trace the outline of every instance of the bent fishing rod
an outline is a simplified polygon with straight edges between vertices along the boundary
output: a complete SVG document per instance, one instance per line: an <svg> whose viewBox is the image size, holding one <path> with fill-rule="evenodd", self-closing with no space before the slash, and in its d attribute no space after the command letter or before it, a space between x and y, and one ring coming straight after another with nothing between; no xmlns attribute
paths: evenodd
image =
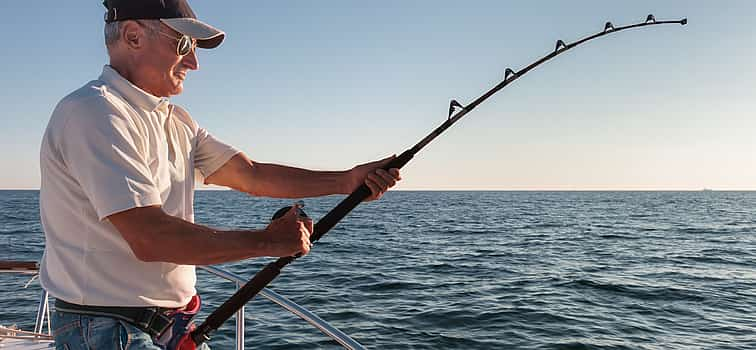
<svg viewBox="0 0 756 350"><path fill-rule="evenodd" d="M386 165L382 169L401 168L409 162L416 154L437 137L471 111L494 94L535 68L557 56L585 42L613 33L628 29L665 24L674 24L687 25L687 18L676 20L657 21L653 15L648 15L644 22L623 26L616 27L610 22L606 22L603 31L586 37L566 45L562 40L558 40L553 51L519 71L514 71L508 67L505 71L505 79L469 104L464 106L454 99L450 101L448 119L414 146L399 155ZM191 338L197 346L209 339L209 334L217 329L228 319L278 276L282 268L289 264L300 256L283 257L270 263L261 270L247 283L217 309L209 315L207 319L191 333ZM313 243L321 238L360 203L370 196L371 190L363 183L314 225L314 230L310 238ZM285 212L283 207L278 213Z"/></svg>

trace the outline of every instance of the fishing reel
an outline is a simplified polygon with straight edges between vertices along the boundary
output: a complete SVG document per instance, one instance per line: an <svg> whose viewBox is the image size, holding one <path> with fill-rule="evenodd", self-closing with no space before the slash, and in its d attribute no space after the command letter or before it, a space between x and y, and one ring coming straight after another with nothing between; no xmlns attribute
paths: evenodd
<svg viewBox="0 0 756 350"><path fill-rule="evenodd" d="M286 206L281 208L275 212L271 220L272 221L282 217L288 213L292 208L292 207L296 207L298 214L299 218L302 219L309 218L302 208L304 207L304 201L297 201L291 206ZM302 252L295 254L295 258L302 257ZM310 243L310 247L312 247L312 243Z"/></svg>
<svg viewBox="0 0 756 350"><path fill-rule="evenodd" d="M298 211L298 214L300 218L309 218L309 217L302 208L305 206L303 201L297 201L292 205L283 207L276 211L272 217L271 221L279 218L285 215L288 211L292 209L292 207L296 207Z"/></svg>

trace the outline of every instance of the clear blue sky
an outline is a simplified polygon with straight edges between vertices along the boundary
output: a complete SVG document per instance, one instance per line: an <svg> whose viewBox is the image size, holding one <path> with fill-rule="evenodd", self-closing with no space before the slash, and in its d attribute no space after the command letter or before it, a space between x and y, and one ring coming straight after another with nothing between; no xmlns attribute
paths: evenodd
<svg viewBox="0 0 756 350"><path fill-rule="evenodd" d="M620 25L641 21L651 12L659 19L690 18L687 26L662 26L620 33L590 43L553 60L502 91L441 136L404 169L403 189L756 189L756 29L756 2L748 1L551 1L378 1L223 1L195 0L191 2L199 17L229 33L221 48L200 52L200 70L189 74L184 93L172 100L186 107L199 122L218 137L246 151L253 159L321 169L342 169L409 148L444 120L450 98L467 103L502 79L505 68L519 69L553 49L556 38L569 42L602 29L605 20ZM0 56L0 121L4 135L0 140L0 188L39 188L38 150L43 131L53 107L61 97L98 76L107 59L102 41L103 7L98 1L0 1L0 30L5 34Z"/></svg>

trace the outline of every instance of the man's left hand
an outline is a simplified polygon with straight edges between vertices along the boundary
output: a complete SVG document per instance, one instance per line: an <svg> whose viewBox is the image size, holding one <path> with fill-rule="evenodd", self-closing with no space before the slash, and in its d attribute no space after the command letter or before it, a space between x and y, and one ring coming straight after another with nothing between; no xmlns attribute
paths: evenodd
<svg viewBox="0 0 756 350"><path fill-rule="evenodd" d="M381 198L385 192L396 184L396 182L401 180L400 169L392 168L387 171L381 168L397 157L395 155L381 160L372 162L356 166L349 171L351 181L353 182L352 190L363 183L371 190L371 194L365 201L371 201Z"/></svg>

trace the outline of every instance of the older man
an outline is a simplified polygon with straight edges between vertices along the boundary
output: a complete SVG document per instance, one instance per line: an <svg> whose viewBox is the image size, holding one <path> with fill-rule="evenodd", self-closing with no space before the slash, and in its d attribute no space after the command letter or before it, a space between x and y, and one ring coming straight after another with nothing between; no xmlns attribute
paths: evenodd
<svg viewBox="0 0 756 350"><path fill-rule="evenodd" d="M226 34L198 20L185 0L107 0L105 37L110 60L100 76L64 98L53 111L41 147L41 217L47 239L40 275L42 284L57 300L52 324L59 349L159 349L163 346L153 343L166 328L170 315L195 300L195 265L214 264L261 256L288 256L309 251L312 220L300 218L294 209L262 230L218 230L193 223L193 196L196 172L204 183L224 186L253 195L281 198L295 198L348 193L365 182L376 200L401 177L396 169L385 171L380 168L387 160L360 165L346 171L315 171L252 161L245 154L213 137L193 120L187 111L170 103L167 97L181 93L188 72L199 68L195 48L215 48Z"/></svg>

